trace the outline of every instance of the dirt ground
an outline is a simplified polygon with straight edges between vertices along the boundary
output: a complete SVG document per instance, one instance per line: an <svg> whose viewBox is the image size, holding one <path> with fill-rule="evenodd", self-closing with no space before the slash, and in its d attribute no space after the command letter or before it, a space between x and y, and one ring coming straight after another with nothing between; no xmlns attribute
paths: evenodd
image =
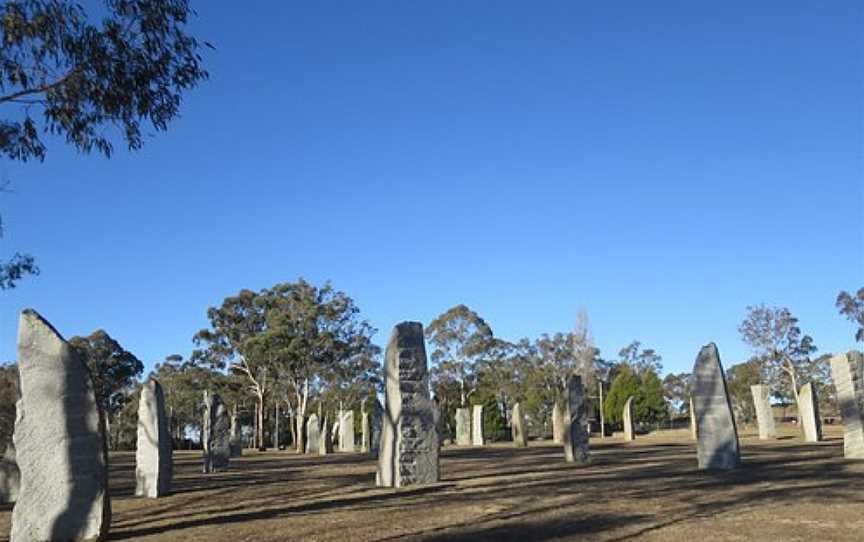
<svg viewBox="0 0 864 542"><path fill-rule="evenodd" d="M550 442L534 442L525 450L498 444L481 448L447 448L441 451L441 483L416 489L392 490L374 488L375 461L360 454L336 454L323 457L295 455L291 452L247 452L225 473L201 475L199 452L175 452L174 494L163 499L147 500L133 497L134 453L118 453L111 456L111 484L113 516L110 540L189 541L362 541L407 540L433 541L504 540L642 540L692 542L723 540L864 540L864 462L844 461L839 427L828 427L826 442L804 445L792 428L783 428L783 438L762 443L750 433L741 435L744 468L724 474L696 471L695 449L686 432L662 432L625 443L618 438L592 439L592 463L586 467L564 464L562 450ZM12 509L8 505L0 511L0 532L8 533Z"/></svg>

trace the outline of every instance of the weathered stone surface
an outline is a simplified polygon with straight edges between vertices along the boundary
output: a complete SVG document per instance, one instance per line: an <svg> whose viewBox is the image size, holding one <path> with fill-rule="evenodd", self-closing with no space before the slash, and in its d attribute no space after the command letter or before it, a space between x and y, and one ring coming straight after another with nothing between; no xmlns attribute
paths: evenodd
<svg viewBox="0 0 864 542"><path fill-rule="evenodd" d="M218 472L228 468L230 463L230 422L226 408L219 395L205 390L204 395L204 412L201 436L202 440L203 466L203 473Z"/></svg>
<svg viewBox="0 0 864 542"><path fill-rule="evenodd" d="M693 397L697 426L697 446L698 468L703 469L734 469L740 465L740 453L736 426L727 390L724 371L720 359L719 353L714 343L710 343L700 350L693 369Z"/></svg>
<svg viewBox="0 0 864 542"><path fill-rule="evenodd" d="M21 476L20 492L12 516L11 542L22 542L53 540L73 541L102 538L108 534L111 516L109 496L107 490L107 451L100 409L96 401L91 377L86 367L56 330L33 310L25 310L20 315L18 338L18 356L21 396L18 402L13 440Z"/></svg>
<svg viewBox="0 0 864 542"><path fill-rule="evenodd" d="M587 412L585 401L584 390L580 376L570 375L567 381L567 400L564 411L564 422L563 443L566 462L585 463L589 462L589 435L587 425Z"/></svg>
<svg viewBox="0 0 864 542"><path fill-rule="evenodd" d="M385 357L385 381L386 403L383 419L381 442L376 479L376 485L386 487L403 487L437 482L439 478L439 440L433 403L429 396L427 362L422 324L415 322L402 322L395 327L387 347Z"/></svg>
<svg viewBox="0 0 864 542"><path fill-rule="evenodd" d="M864 421L861 416L864 411L864 356L859 352L852 352L831 357L831 365L832 375L837 393L837 400L844 427L844 457L854 459L864 459Z"/></svg>
<svg viewBox="0 0 864 542"><path fill-rule="evenodd" d="M377 397L373 404L373 408L370 414L370 453L375 457L377 457L379 453L381 443L382 425L382 421L384 413L384 409Z"/></svg>
<svg viewBox="0 0 864 542"><path fill-rule="evenodd" d="M556 401L553 406L552 414L553 442L557 444L563 444L564 426L564 418L563 411L559 405L560 404Z"/></svg>
<svg viewBox="0 0 864 542"><path fill-rule="evenodd" d="M471 445L471 409L464 407L456 409L455 419L456 423L456 444L460 446L467 446Z"/></svg>
<svg viewBox="0 0 864 542"><path fill-rule="evenodd" d="M822 440L822 430L818 404L818 397L812 383L808 383L803 386L799 392L799 409L803 427L804 437L806 442L818 442Z"/></svg>
<svg viewBox="0 0 864 542"><path fill-rule="evenodd" d="M136 484L135 495L154 498L166 495L170 492L172 475L172 442L166 413L162 388L158 381L151 377L142 387L139 401L136 454Z"/></svg>
<svg viewBox="0 0 864 542"><path fill-rule="evenodd" d="M528 444L527 439L525 418L522 412L521 405L517 402L513 407L511 415L511 424L513 444L517 447L526 447Z"/></svg>
<svg viewBox="0 0 864 542"><path fill-rule="evenodd" d="M483 431L483 405L473 405L473 412L471 428L472 430L472 446L483 446L485 442Z"/></svg>
<svg viewBox="0 0 864 542"><path fill-rule="evenodd" d="M305 429L306 433L306 440L305 444L306 446L305 453L310 454L318 454L321 447L321 436L318 415L313 413L307 420Z"/></svg>
<svg viewBox="0 0 864 542"><path fill-rule="evenodd" d="M3 456L0 460L0 503L13 503L17 500L20 489L20 469L18 468L14 443L9 442Z"/></svg>
<svg viewBox="0 0 864 542"><path fill-rule="evenodd" d="M319 447L318 451L319 455L326 455L333 452L333 441L328 432L329 428L329 420L327 416L325 416L322 423L321 430Z"/></svg>
<svg viewBox="0 0 864 542"><path fill-rule="evenodd" d="M330 437L329 441L331 445L331 449L328 451L333 451L333 445L335 445L337 450L339 447L339 441L341 429L341 413L337 412L335 416L335 421L332 426Z"/></svg>
<svg viewBox="0 0 864 542"><path fill-rule="evenodd" d="M354 452L356 445L354 429L354 414L353 410L346 410L341 412L339 429L339 450L343 452Z"/></svg>
<svg viewBox="0 0 864 542"><path fill-rule="evenodd" d="M692 395L689 398L689 409L690 419L691 439L695 441L697 438L697 425L696 420L694 403Z"/></svg>
<svg viewBox="0 0 864 542"><path fill-rule="evenodd" d="M776 438L776 433L774 420L770 402L770 387L760 384L758 385L751 385L751 393L753 398L757 420L758 434L760 440L767 440Z"/></svg>
<svg viewBox="0 0 864 542"><path fill-rule="evenodd" d="M230 417L230 439L229 441L230 457L233 458L242 456L242 441L241 426L238 415L235 411Z"/></svg>
<svg viewBox="0 0 864 542"><path fill-rule="evenodd" d="M630 396L626 401L623 410L622 418L623 420L623 427L624 441L633 441L635 437L635 430L633 420L633 408L632 404L634 397Z"/></svg>

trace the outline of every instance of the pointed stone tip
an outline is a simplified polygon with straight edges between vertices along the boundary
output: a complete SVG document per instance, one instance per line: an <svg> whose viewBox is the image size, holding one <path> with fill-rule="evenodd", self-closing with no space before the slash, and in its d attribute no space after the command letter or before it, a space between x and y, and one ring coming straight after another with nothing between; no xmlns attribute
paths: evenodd
<svg viewBox="0 0 864 542"><path fill-rule="evenodd" d="M56 328L34 309L30 308L26 308L21 311L19 322L19 333L24 330L30 327L37 326L44 327L51 331L56 337L65 342L65 340Z"/></svg>

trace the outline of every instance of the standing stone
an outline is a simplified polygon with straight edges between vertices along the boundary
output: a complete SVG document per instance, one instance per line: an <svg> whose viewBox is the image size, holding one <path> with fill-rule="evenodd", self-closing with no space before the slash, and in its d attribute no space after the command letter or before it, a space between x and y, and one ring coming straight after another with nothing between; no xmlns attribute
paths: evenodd
<svg viewBox="0 0 864 542"><path fill-rule="evenodd" d="M328 432L329 428L329 422L328 417L324 416L320 432L318 455L326 455L333 452L332 440Z"/></svg>
<svg viewBox="0 0 864 542"><path fill-rule="evenodd" d="M483 405L474 405L473 408L472 431L472 446L482 446L485 444L483 430Z"/></svg>
<svg viewBox="0 0 864 542"><path fill-rule="evenodd" d="M104 435L102 414L95 398L93 383L87 368L57 331L35 311L27 309L20 314L18 337L18 357L21 396L16 405L16 420L13 439L21 476L20 492L12 514L11 542L23 542L53 540L74 541L104 538L108 533L111 516L110 501L107 489L107 449Z"/></svg>
<svg viewBox="0 0 864 542"><path fill-rule="evenodd" d="M589 434L587 428L587 412L581 376L570 375L567 380L567 400L564 411L564 422L563 443L566 462L587 463L589 459Z"/></svg>
<svg viewBox="0 0 864 542"><path fill-rule="evenodd" d="M320 428L317 414L312 413L307 420L305 429L306 433L306 447L305 452L306 454L319 453L321 444L320 440Z"/></svg>
<svg viewBox="0 0 864 542"><path fill-rule="evenodd" d="M242 443L241 426L237 412L235 411L230 418L230 442L229 440L230 457L233 458L242 456Z"/></svg>
<svg viewBox="0 0 864 542"><path fill-rule="evenodd" d="M354 414L353 410L347 410L341 412L339 428L339 450L342 452L354 452L356 447L354 428Z"/></svg>
<svg viewBox="0 0 864 542"><path fill-rule="evenodd" d="M634 440L635 436L635 430L633 420L633 411L632 402L635 397L629 396L625 403L623 411L623 425L624 441L630 442Z"/></svg>
<svg viewBox="0 0 864 542"><path fill-rule="evenodd" d="M471 445L471 412L469 408L462 407L456 409L456 413L455 417L456 423L456 444L460 446L467 446Z"/></svg>
<svg viewBox="0 0 864 542"><path fill-rule="evenodd" d="M527 435L525 429L526 426L520 403L517 402L513 407L511 415L512 437L514 446L519 447L525 447L528 445L527 440Z"/></svg>
<svg viewBox="0 0 864 542"><path fill-rule="evenodd" d="M14 443L8 442L3 456L0 460L0 503L13 503L17 500L20 490L20 470L17 464L15 448Z"/></svg>
<svg viewBox="0 0 864 542"><path fill-rule="evenodd" d="M204 391L204 413L202 431L203 473L218 472L228 468L230 460L230 423L225 405L218 394Z"/></svg>
<svg viewBox="0 0 864 542"><path fill-rule="evenodd" d="M864 459L864 423L862 423L862 412L864 412L864 356L859 352L852 351L847 354L841 354L831 358L831 365L832 375L837 393L837 400L844 427L844 457L854 459Z"/></svg>
<svg viewBox="0 0 864 542"><path fill-rule="evenodd" d="M166 495L170 492L172 473L172 443L165 408L162 387L152 376L142 387L139 401L137 433L136 460L136 484L135 495L154 498Z"/></svg>
<svg viewBox="0 0 864 542"><path fill-rule="evenodd" d="M822 440L822 430L818 404L818 397L812 383L808 383L803 386L799 392L799 406L805 441L808 442L818 442Z"/></svg>
<svg viewBox="0 0 864 542"><path fill-rule="evenodd" d="M370 452L374 457L378 457L381 441L383 409L378 399L376 398L373 404L373 409L370 415Z"/></svg>
<svg viewBox="0 0 864 542"><path fill-rule="evenodd" d="M563 444L564 434L564 418L562 409L560 407L558 402L556 401L553 406L552 414L553 442L556 444Z"/></svg>
<svg viewBox="0 0 864 542"><path fill-rule="evenodd" d="M776 438L775 424L770 403L770 389L767 385L751 385L751 392L754 402L757 421L759 440L765 440Z"/></svg>
<svg viewBox="0 0 864 542"><path fill-rule="evenodd" d="M415 322L402 322L395 327L387 347L385 357L385 386L386 404L383 420L376 484L385 487L403 487L437 482L439 478L439 440L433 403L429 396L427 362L422 324Z"/></svg>
<svg viewBox="0 0 864 542"><path fill-rule="evenodd" d="M692 395L689 398L689 407L690 423L691 439L695 441L697 438L697 425L696 420L694 403Z"/></svg>
<svg viewBox="0 0 864 542"><path fill-rule="evenodd" d="M693 369L693 396L697 426L697 446L698 468L703 469L734 469L740 466L740 453L736 426L727 390L724 372L716 345L712 342L700 350Z"/></svg>

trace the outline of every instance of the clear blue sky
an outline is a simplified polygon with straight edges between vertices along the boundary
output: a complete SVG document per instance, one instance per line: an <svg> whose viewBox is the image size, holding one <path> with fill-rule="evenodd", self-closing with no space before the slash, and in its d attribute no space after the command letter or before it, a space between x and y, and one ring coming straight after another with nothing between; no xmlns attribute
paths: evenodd
<svg viewBox="0 0 864 542"><path fill-rule="evenodd" d="M727 365L748 357L736 330L749 303L788 305L824 353L853 347L853 328L833 307L838 290L864 287L864 167L862 138L864 75L864 6L859 2L377 2L197 2L196 35L217 45L205 58L212 78L184 99L183 117L136 154L120 149L112 159L79 155L53 140L44 164L0 163L16 192L0 196L6 232L0 250L4 259L17 249L35 254L44 273L0 297L0 360L14 360L17 313L22 307L35 307L67 337L104 328L149 365L173 353L189 354L192 334L206 324L205 309L244 287L256 289L299 278L332 283L354 297L384 343L393 324L406 319L427 321L454 304L465 303L485 317L498 336L509 339L571 329L580 306L587 308L598 345L607 357L635 338L662 353L666 370L689 371L700 345L715 340Z"/></svg>

